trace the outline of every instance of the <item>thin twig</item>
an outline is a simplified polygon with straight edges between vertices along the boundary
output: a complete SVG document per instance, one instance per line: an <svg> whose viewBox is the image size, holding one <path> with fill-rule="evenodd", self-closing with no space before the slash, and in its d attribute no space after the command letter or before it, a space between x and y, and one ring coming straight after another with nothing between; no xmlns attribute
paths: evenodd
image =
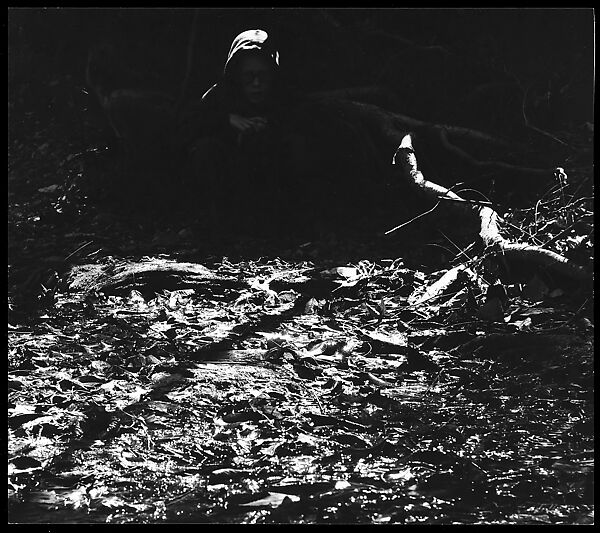
<svg viewBox="0 0 600 533"><path fill-rule="evenodd" d="M452 198L444 196L438 196L437 199L442 200L449 201L459 203L465 203L473 205L494 207L493 206L498 207L500 205L487 201L481 201L466 199L460 199Z"/></svg>
<svg viewBox="0 0 600 533"><path fill-rule="evenodd" d="M499 204L492 202L489 197L488 197L482 192L476 189L470 188L462 188L464 189L460 189L456 190L456 193L460 195L460 193L467 192L472 192L477 194L483 198L484 202L482 202L482 205L485 205L485 202L486 202L491 205L494 205L498 207L504 207ZM458 186L459 184L455 185Z"/></svg>
<svg viewBox="0 0 600 533"><path fill-rule="evenodd" d="M456 247L459 252L459 254L463 255L468 259L466 260L472 261L473 259L466 254L466 250L470 249L473 245L472 243L466 248L464 250L462 249L448 237L445 233L440 230L439 230L442 235L454 246Z"/></svg>
<svg viewBox="0 0 600 533"><path fill-rule="evenodd" d="M455 253L450 249L438 243L428 243L427 246L439 247L440 248L446 251L450 254L451 254Z"/></svg>
<svg viewBox="0 0 600 533"><path fill-rule="evenodd" d="M565 146L568 146L568 144L560 139L549 133L531 124L528 119L526 113L526 101L527 97L530 87L527 87L524 92L522 103L522 114L524 121L525 126L530 129L555 141Z"/></svg>
<svg viewBox="0 0 600 533"><path fill-rule="evenodd" d="M424 393L424 395L429 393L429 392L437 382L439 379L441 375L444 370L444 368L441 368L432 382Z"/></svg>
<svg viewBox="0 0 600 533"><path fill-rule="evenodd" d="M581 221L581 219L577 219L572 223L556 235L550 239L541 246L546 247L551 244L552 244L564 236L576 225Z"/></svg>
<svg viewBox="0 0 600 533"><path fill-rule="evenodd" d="M414 217L408 221L401 224L385 232L384 235L386 235L390 234L424 216L431 213L432 212L439 206L440 202L439 200L432 208L427 211L420 214Z"/></svg>
<svg viewBox="0 0 600 533"><path fill-rule="evenodd" d="M538 209L541 204L541 199L539 199L536 203L534 213L534 224L537 229L538 223Z"/></svg>
<svg viewBox="0 0 600 533"><path fill-rule="evenodd" d="M94 242L93 240L82 245L70 254L64 259L65 262L74 255L80 251L84 248L88 246Z"/></svg>
<svg viewBox="0 0 600 533"><path fill-rule="evenodd" d="M468 262L473 262L475 259L470 258L466 253L476 246L476 242L473 242L467 246L464 250L461 250L461 254L466 256L468 258ZM457 256L451 261L453 262L457 261L459 256Z"/></svg>
<svg viewBox="0 0 600 533"><path fill-rule="evenodd" d="M514 229L515 229L525 236L530 238L535 242L539 243L541 242L537 239L536 239L535 235L513 224L505 219L503 219L503 222L507 225Z"/></svg>

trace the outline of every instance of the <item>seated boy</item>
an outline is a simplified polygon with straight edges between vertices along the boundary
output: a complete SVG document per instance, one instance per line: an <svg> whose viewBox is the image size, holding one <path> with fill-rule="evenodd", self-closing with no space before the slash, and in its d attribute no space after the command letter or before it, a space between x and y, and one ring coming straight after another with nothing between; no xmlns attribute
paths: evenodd
<svg viewBox="0 0 600 533"><path fill-rule="evenodd" d="M284 212L289 212L289 200L293 195L294 184L289 182L289 173L298 166L291 161L305 161L300 137L290 133L286 120L293 105L289 94L282 85L279 73L279 54L271 44L266 32L258 29L244 31L233 40L225 65L222 80L210 88L203 96L197 113L188 115L187 149L189 160L187 175L187 188L206 198L204 205L209 207L208 218L214 234L222 231L244 233L248 230L279 228ZM281 179L288 180L285 187L281 187Z"/></svg>

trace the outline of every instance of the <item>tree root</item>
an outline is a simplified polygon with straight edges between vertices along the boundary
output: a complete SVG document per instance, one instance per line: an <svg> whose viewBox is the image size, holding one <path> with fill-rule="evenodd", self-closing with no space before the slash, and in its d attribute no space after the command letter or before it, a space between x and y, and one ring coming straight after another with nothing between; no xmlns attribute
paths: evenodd
<svg viewBox="0 0 600 533"><path fill-rule="evenodd" d="M460 148L449 141L447 131L447 127L443 126L436 126L441 144L447 151L452 153L459 159L465 162L474 168L485 169L509 171L541 177L552 178L557 169L542 169L525 167L511 164L499 161L481 161L477 160L465 151Z"/></svg>
<svg viewBox="0 0 600 533"><path fill-rule="evenodd" d="M369 138L369 133L383 137L383 141L394 151L408 132L419 134L435 139L440 148L458 162L466 165L476 171L486 171L507 172L529 177L534 180L550 180L556 172L556 168L535 168L508 163L497 160L478 160L455 143L463 142L493 150L497 153L526 152L526 148L514 142L480 131L466 127L426 122L389 110L400 108L398 100L391 90L377 86L364 86L311 94L315 101L322 102L330 109L337 109L341 117L352 117L358 123L362 124L367 134L364 138Z"/></svg>
<svg viewBox="0 0 600 533"><path fill-rule="evenodd" d="M426 196L437 200L446 199L455 200L451 203L467 212L476 212L480 221L480 231L479 235L486 249L501 254L504 260L519 259L546 267L569 278L583 281L592 280L592 273L586 269L570 260L556 253L542 247L521 243L513 243L501 236L500 229L501 217L489 206L474 205L448 189L425 179L423 175L418 169L410 135L405 135L400 144L393 159L393 164L399 166L404 177L413 188Z"/></svg>
<svg viewBox="0 0 600 533"><path fill-rule="evenodd" d="M66 276L64 284L67 290L75 292L103 292L107 294L125 294L134 289L150 290L177 289L222 286L220 287L238 289L247 287L246 283L227 277L222 277L200 264L179 262L156 258L150 260L138 262L123 262L116 265L96 265L92 264L75 266Z"/></svg>
<svg viewBox="0 0 600 533"><path fill-rule="evenodd" d="M72 267L63 278L60 289L70 292L86 293L99 292L109 295L125 295L134 290L153 292L164 290L189 289L220 289L262 291L268 294L291 290L304 294L308 298L314 297L321 298L330 294L332 290L339 287L338 283L320 274L318 270L312 268L284 270L266 281L261 281L255 278L240 279L222 274L197 263L180 262L156 257L136 261L121 260L113 264L83 264Z"/></svg>
<svg viewBox="0 0 600 533"><path fill-rule="evenodd" d="M434 124L388 110L381 106L397 107L398 101L391 91L384 88L367 86L351 88L312 94L314 99L326 102L328 106L337 107L347 115L356 117L364 123L381 132L387 141L397 146L407 132L431 131L437 129L441 129L454 138L481 143L501 149L516 148L513 143L484 132L460 126Z"/></svg>

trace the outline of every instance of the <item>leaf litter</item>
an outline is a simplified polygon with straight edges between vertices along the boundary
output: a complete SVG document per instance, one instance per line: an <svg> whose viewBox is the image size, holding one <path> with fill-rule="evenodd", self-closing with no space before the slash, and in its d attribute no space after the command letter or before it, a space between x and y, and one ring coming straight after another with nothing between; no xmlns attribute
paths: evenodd
<svg viewBox="0 0 600 533"><path fill-rule="evenodd" d="M13 357L9 373L10 481L14 509L33 505L47 509L45 520L52 520L52 509L79 511L112 522L201 521L212 522L351 521L362 522L437 522L446 520L476 522L492 515L496 521L563 522L590 508L592 436L585 426L589 410L589 341L563 333L540 355L538 339L514 341L514 331L526 336L534 321L556 316L558 309L524 307L529 329L522 322L486 321L471 312L469 329L434 307L414 312L408 300L387 289L384 318L376 281L367 279L374 293L329 297L327 309L291 317L273 331L260 331L234 340L230 346L199 362L193 354L230 336L231 331L254 315L294 304L252 281L250 292L230 291L218 300L186 290L163 291L150 299L135 291L123 297L97 295L92 304L61 294L47 322L30 326L31 333L12 334L9 347ZM261 262L240 264L238 274L248 276L266 266ZM372 269L378 277L394 276L390 268L373 262ZM67 472L73 486L57 488L56 479ZM547 513L563 505L564 516ZM453 333L459 341L447 346ZM495 334L499 341L485 343Z"/></svg>

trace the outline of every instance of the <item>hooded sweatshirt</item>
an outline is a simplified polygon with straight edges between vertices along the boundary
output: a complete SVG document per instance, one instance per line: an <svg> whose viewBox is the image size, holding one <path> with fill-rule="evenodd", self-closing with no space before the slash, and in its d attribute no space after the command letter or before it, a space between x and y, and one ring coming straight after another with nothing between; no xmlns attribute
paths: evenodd
<svg viewBox="0 0 600 533"><path fill-rule="evenodd" d="M202 103L204 108L203 117L204 125L215 134L226 133L229 128L229 114L236 114L247 117L258 116L266 117L270 122L277 122L281 111L285 106L284 96L279 77L279 53L272 45L267 32L259 29L243 31L233 41L224 66L222 79L211 87L202 97ZM271 95L268 102L259 107L253 105L245 99L235 79L236 67L241 57L248 52L263 54L271 63L275 73Z"/></svg>

